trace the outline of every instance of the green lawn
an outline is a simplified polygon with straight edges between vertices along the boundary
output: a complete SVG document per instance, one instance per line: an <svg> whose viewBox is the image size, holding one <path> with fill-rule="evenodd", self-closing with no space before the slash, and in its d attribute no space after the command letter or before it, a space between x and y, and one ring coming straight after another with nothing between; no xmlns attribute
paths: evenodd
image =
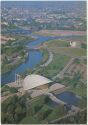
<svg viewBox="0 0 88 125"><path fill-rule="evenodd" d="M46 43L48 49L49 49L53 52L59 54L61 54L69 56L86 56L87 53L85 49L81 48L73 48L69 47L69 43L67 41L63 40L57 40L59 39L55 40L51 40ZM61 47L61 48L60 49L60 47Z"/></svg>
<svg viewBox="0 0 88 125"><path fill-rule="evenodd" d="M83 86L78 85L77 87L71 87L69 91L70 91L76 94L76 95L78 95L78 96L83 96L83 97L86 97L87 96L87 87L84 85ZM84 83L83 83L84 84Z"/></svg>
<svg viewBox="0 0 88 125"><path fill-rule="evenodd" d="M62 47L68 47L69 46L69 42L68 42L64 40L61 40L58 39L54 40L50 40L47 42L47 46L48 45L55 47L53 46Z"/></svg>
<svg viewBox="0 0 88 125"><path fill-rule="evenodd" d="M57 46L53 46L55 47L51 46L49 47L51 51L55 53L60 54L71 56L73 57L74 56L86 56L87 53L85 49L79 48L66 48L68 47L64 48L60 48Z"/></svg>
<svg viewBox="0 0 88 125"><path fill-rule="evenodd" d="M60 72L58 71L61 71L68 62L70 59L70 57L62 55L55 54L53 58L53 60L47 67L41 68L39 69L41 70L35 71L35 73L42 74L44 76L52 78L52 77L58 73Z"/></svg>

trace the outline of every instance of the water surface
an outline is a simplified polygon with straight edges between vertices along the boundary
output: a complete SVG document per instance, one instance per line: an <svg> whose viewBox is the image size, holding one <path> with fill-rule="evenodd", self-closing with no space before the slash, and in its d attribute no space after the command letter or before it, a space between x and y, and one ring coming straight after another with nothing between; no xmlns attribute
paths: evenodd
<svg viewBox="0 0 88 125"><path fill-rule="evenodd" d="M67 92L64 92L60 94L56 94L55 96L59 99L69 104L73 105L77 105L80 99L73 93L71 92L65 91Z"/></svg>

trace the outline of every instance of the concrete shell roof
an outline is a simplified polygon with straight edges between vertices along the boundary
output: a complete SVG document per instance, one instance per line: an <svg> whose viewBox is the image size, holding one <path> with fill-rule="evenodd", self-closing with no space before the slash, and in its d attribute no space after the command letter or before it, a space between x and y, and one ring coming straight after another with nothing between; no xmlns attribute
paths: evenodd
<svg viewBox="0 0 88 125"><path fill-rule="evenodd" d="M26 90L34 88L48 83L52 82L52 81L42 76L33 74L31 75L26 76L24 80L23 85L24 90Z"/></svg>

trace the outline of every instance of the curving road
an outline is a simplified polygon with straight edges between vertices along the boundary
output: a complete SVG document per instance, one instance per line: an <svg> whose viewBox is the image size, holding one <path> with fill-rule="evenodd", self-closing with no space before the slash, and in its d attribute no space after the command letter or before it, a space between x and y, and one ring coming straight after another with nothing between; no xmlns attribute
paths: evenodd
<svg viewBox="0 0 88 125"><path fill-rule="evenodd" d="M42 67L46 67L47 66L52 62L53 58L53 53L52 52L48 50L49 54L49 59L43 64L39 66Z"/></svg>

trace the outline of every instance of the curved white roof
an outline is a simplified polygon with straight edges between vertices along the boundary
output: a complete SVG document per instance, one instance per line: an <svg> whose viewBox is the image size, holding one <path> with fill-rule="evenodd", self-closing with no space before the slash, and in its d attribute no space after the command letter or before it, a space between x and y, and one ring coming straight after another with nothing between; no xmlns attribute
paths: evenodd
<svg viewBox="0 0 88 125"><path fill-rule="evenodd" d="M42 76L33 74L31 75L26 76L24 80L23 85L24 90L26 90L34 88L39 86L42 85L52 82L52 81Z"/></svg>

